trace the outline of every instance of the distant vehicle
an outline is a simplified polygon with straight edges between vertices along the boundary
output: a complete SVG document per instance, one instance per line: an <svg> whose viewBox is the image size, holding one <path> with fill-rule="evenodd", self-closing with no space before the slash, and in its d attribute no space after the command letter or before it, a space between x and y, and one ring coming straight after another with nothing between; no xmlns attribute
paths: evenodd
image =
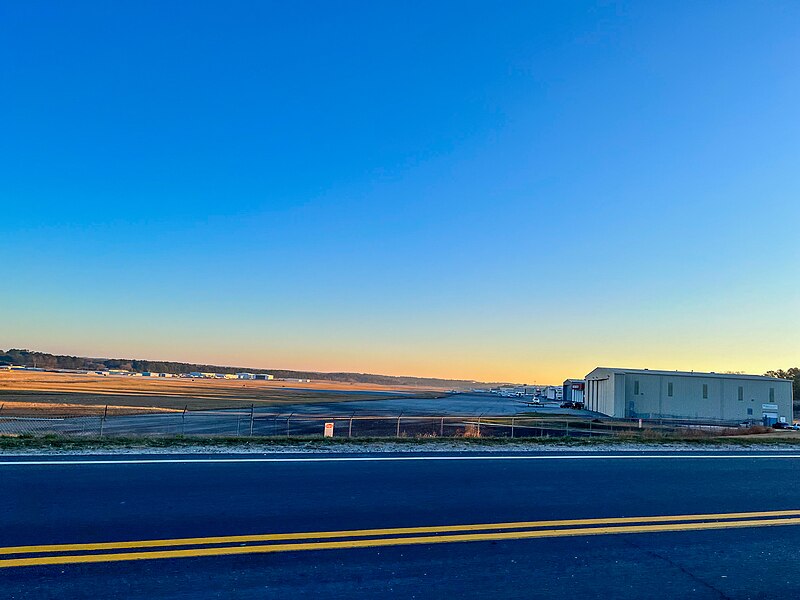
<svg viewBox="0 0 800 600"><path fill-rule="evenodd" d="M566 401L559 406L562 408L580 410L584 408L584 403L580 402Z"/></svg>
<svg viewBox="0 0 800 600"><path fill-rule="evenodd" d="M800 430L800 425L796 424L782 423L777 423L773 425L773 428L785 429L794 430ZM776 425L780 427L775 427Z"/></svg>

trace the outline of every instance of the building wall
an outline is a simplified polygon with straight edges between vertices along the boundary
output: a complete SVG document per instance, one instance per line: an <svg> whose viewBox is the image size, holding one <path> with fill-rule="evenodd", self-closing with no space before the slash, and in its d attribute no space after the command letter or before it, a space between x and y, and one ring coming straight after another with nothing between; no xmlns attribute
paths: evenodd
<svg viewBox="0 0 800 600"><path fill-rule="evenodd" d="M587 378L587 408L615 417L656 419L661 418L740 421L749 420L761 421L766 415L772 420L780 420L782 416L788 422L792 422L792 383L787 380L721 376L711 374L702 376L677 373L616 372L610 369L595 369Z"/></svg>
<svg viewBox="0 0 800 600"><path fill-rule="evenodd" d="M611 416L620 417L624 399L620 397L620 377L611 370L599 368L586 375L585 398L585 408L594 411Z"/></svg>
<svg viewBox="0 0 800 600"><path fill-rule="evenodd" d="M584 390L577 389L573 389L573 385L577 384L581 384L585 385L585 381L577 379L567 379L562 386L563 391L562 394L562 398L564 402L572 401L577 403L584 402Z"/></svg>

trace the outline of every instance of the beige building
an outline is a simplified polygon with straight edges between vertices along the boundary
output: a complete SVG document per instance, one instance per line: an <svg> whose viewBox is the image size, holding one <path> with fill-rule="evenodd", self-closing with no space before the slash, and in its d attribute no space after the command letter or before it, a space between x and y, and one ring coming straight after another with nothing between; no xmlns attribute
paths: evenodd
<svg viewBox="0 0 800 600"><path fill-rule="evenodd" d="M706 373L613 368L598 367L585 377L585 409L619 418L668 419L686 419L710 421L757 421L769 425L778 421L792 423L792 381L755 375Z"/></svg>

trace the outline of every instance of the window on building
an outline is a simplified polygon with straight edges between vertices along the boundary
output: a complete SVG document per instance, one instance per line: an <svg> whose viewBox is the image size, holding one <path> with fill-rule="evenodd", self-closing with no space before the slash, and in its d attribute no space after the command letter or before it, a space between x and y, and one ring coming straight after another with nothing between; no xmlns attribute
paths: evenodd
<svg viewBox="0 0 800 600"><path fill-rule="evenodd" d="M775 389L774 387L770 387L769 392L769 399L770 403L773 403L775 400Z"/></svg>
<svg viewBox="0 0 800 600"><path fill-rule="evenodd" d="M703 398L706 399L708 398L708 384L703 384L702 395L703 393Z"/></svg>
<svg viewBox="0 0 800 600"><path fill-rule="evenodd" d="M743 386L739 386L738 389L738 401L743 401Z"/></svg>
<svg viewBox="0 0 800 600"><path fill-rule="evenodd" d="M668 395L669 397L673 397L673 384L674 383L670 382L668 384Z"/></svg>
<svg viewBox="0 0 800 600"><path fill-rule="evenodd" d="M639 380L634 380L634 395L639 395L640 391L640 387Z"/></svg>
<svg viewBox="0 0 800 600"><path fill-rule="evenodd" d="M753 410L752 408L748 408L747 410L747 414L749 415L753 415Z"/></svg>

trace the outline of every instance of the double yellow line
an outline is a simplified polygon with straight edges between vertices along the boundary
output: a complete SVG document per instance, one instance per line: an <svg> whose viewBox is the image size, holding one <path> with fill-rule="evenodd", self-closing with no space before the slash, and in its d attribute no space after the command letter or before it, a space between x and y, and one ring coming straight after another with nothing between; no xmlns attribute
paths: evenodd
<svg viewBox="0 0 800 600"><path fill-rule="evenodd" d="M583 519L372 529L187 538L110 542L0 547L0 568L45 565L55 565L252 554L316 550L465 542L664 532L726 529L737 528L800 525L800 510Z"/></svg>

